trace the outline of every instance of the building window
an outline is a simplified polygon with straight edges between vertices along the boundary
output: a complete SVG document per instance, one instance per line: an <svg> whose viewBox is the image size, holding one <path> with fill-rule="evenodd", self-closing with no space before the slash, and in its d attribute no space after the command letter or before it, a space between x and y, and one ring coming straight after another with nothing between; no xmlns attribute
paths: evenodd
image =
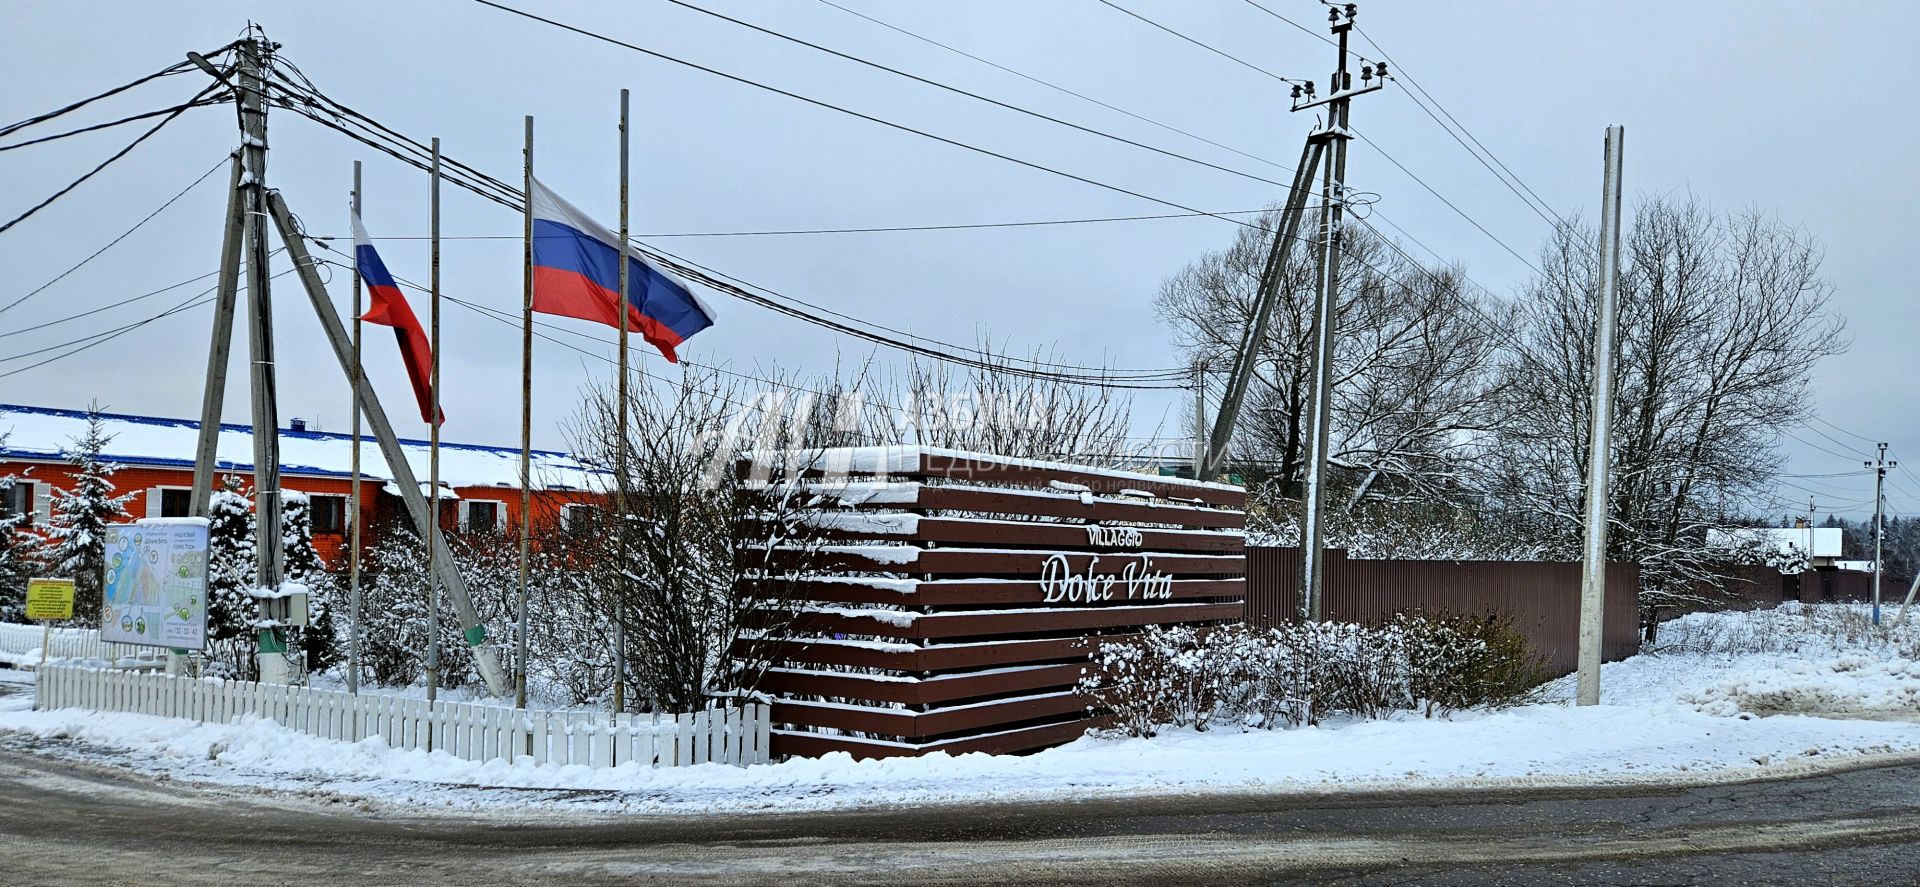
<svg viewBox="0 0 1920 887"><path fill-rule="evenodd" d="M464 510L461 515L464 519L462 529L474 533L491 533L499 530L500 510L500 503L491 501L467 501L462 503Z"/></svg>
<svg viewBox="0 0 1920 887"><path fill-rule="evenodd" d="M599 510L593 506L580 504L563 505L561 516L562 529L569 534L578 537L585 537L594 533L599 520Z"/></svg>
<svg viewBox="0 0 1920 887"><path fill-rule="evenodd" d="M346 505L347 497L332 495L314 495L309 498L311 531L316 534L340 534L345 532Z"/></svg>
<svg viewBox="0 0 1920 887"><path fill-rule="evenodd" d="M24 523L32 523L35 511L35 494L36 488L33 482L15 480L9 485L0 489L0 517L10 517L16 515L25 515Z"/></svg>
<svg viewBox="0 0 1920 887"><path fill-rule="evenodd" d="M183 488L160 488L160 517L188 517L191 511L192 490Z"/></svg>

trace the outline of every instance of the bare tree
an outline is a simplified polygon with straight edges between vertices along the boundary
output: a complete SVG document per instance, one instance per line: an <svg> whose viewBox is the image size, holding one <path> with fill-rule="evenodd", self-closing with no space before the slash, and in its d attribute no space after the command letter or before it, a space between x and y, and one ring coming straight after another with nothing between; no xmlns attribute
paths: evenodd
<svg viewBox="0 0 1920 887"><path fill-rule="evenodd" d="M1643 620L1652 626L1660 609L1711 588L1721 557L1704 543L1707 528L1740 523L1738 515L1778 469L1780 429L1813 412L1806 394L1814 364L1845 349L1842 320L1828 311L1830 288L1820 276L1820 249L1804 234L1753 212L1720 216L1696 201L1655 199L1638 206L1627 242L1619 296L1618 385L1614 421L1610 556L1641 564ZM1563 226L1542 254L1544 272L1523 294L1521 348L1507 355L1504 390L1509 416L1487 458L1499 504L1570 557L1580 538L1596 303L1596 234L1584 225Z"/></svg>
<svg viewBox="0 0 1920 887"><path fill-rule="evenodd" d="M625 477L604 474L600 493L625 500L625 514L609 511L609 524L597 535L597 551L590 561L600 611L625 627L625 670L647 704L657 711L693 711L713 700L751 693L778 655L778 637L795 616L796 593L825 535L806 521L808 495L799 479L817 460L818 450L804 446L813 411L809 401L787 388L751 395L711 374L689 369L675 386L630 384L627 427L620 428L612 386L591 391L572 429L573 449L584 461L611 468L622 432L629 448ZM760 473L744 482L737 466L751 458ZM626 558L623 564L616 553L624 524Z"/></svg>
<svg viewBox="0 0 1920 887"><path fill-rule="evenodd" d="M1338 296L1330 460L1349 492L1343 505L1350 510L1367 497L1448 498L1468 486L1472 474L1465 469L1493 423L1497 332L1487 320L1494 310L1471 292L1457 267L1425 268L1367 229L1355 227L1344 236L1344 271ZM1281 495L1296 496L1303 474L1315 287L1310 250L1295 244L1281 270L1276 302L1247 399L1234 432L1230 461L1277 482ZM1155 304L1191 358L1216 369L1228 367L1257 306L1257 292L1280 211L1271 208L1227 248L1203 256L1163 283Z"/></svg>

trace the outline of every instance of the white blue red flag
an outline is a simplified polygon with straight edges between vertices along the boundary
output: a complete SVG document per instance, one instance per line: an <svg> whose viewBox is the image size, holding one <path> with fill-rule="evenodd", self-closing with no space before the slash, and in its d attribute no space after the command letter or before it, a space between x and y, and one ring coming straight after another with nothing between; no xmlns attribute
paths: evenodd
<svg viewBox="0 0 1920 887"><path fill-rule="evenodd" d="M398 285L375 250L362 224L359 214L355 212L352 217L356 265L360 277L367 287L370 299L369 308L361 318L365 322L393 327L402 357L423 421L430 422L433 412L430 382L432 353L430 341ZM444 410L439 417L444 423Z"/></svg>
<svg viewBox="0 0 1920 887"><path fill-rule="evenodd" d="M533 233L533 311L588 320L616 327L620 324L617 236L535 180L532 187ZM630 249L627 321L629 331L639 333L671 362L677 362L676 348L688 338L713 324L715 315L686 282Z"/></svg>

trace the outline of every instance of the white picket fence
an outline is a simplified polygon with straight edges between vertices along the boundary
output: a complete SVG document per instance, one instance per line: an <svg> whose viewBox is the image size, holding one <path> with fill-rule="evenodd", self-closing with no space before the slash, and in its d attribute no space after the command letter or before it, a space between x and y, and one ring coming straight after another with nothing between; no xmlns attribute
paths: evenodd
<svg viewBox="0 0 1920 887"><path fill-rule="evenodd" d="M431 705L419 698L134 672L51 663L38 674L36 709L75 708L154 715L225 724L248 718L269 719L284 728L329 740L356 741L378 736L393 748L440 750L470 761L509 760L529 754L536 764L554 763L606 768L631 762L652 767L686 766L708 762L745 766L769 761L770 708L758 703L676 715L621 715L616 721L599 712L526 710L483 703L441 702Z"/></svg>
<svg viewBox="0 0 1920 887"><path fill-rule="evenodd" d="M54 628L51 633L51 644L46 656L50 659L121 660L131 658L150 660L156 665L163 663L166 651L159 648L101 642L98 630L75 628ZM0 622L0 660L22 667L31 668L37 666L46 634L43 626Z"/></svg>

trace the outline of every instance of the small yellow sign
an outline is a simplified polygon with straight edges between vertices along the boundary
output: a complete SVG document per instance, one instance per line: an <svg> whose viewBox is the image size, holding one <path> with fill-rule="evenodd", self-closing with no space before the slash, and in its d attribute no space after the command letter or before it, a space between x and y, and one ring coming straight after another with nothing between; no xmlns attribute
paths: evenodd
<svg viewBox="0 0 1920 887"><path fill-rule="evenodd" d="M74 582L69 579L33 578L28 581L25 615L28 620L66 620L72 618L74 605L75 589Z"/></svg>

